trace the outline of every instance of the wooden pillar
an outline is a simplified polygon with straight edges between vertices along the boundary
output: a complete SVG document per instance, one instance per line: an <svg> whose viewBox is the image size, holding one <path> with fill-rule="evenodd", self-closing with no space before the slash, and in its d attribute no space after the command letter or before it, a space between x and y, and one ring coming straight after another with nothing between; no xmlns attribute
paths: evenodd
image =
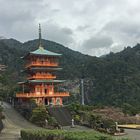
<svg viewBox="0 0 140 140"><path fill-rule="evenodd" d="M24 94L24 88L25 90L24 85L24 84L22 84L23 92Z"/></svg>
<svg viewBox="0 0 140 140"><path fill-rule="evenodd" d="M62 98L60 98L60 105L62 106L63 105Z"/></svg>
<svg viewBox="0 0 140 140"><path fill-rule="evenodd" d="M42 82L41 87L41 94L44 94L44 84Z"/></svg>
<svg viewBox="0 0 140 140"><path fill-rule="evenodd" d="M49 97L48 99L47 97L48 104L49 106L50 102Z"/></svg>
<svg viewBox="0 0 140 140"><path fill-rule="evenodd" d="M56 105L56 98L52 98L53 100L53 105Z"/></svg>
<svg viewBox="0 0 140 140"><path fill-rule="evenodd" d="M42 97L42 105L45 105L45 99L46 98Z"/></svg>

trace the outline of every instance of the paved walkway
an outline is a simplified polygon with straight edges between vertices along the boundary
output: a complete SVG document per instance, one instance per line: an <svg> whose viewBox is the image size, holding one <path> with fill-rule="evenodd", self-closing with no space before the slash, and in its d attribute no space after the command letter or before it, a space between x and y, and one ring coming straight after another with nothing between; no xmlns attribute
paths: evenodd
<svg viewBox="0 0 140 140"><path fill-rule="evenodd" d="M20 130L24 128L26 129L27 128L35 128L33 129L39 128L35 126L23 118L19 113L15 111L13 107L7 103L5 103L3 104L4 110L4 114L6 118L6 119L3 120L4 125L4 129L2 131L0 135L0 140L18 140L20 137Z"/></svg>
<svg viewBox="0 0 140 140"><path fill-rule="evenodd" d="M126 135L120 138L130 138L130 140L140 140L140 130L132 129L125 129L125 131L127 135ZM116 136L116 138L117 138L117 137Z"/></svg>

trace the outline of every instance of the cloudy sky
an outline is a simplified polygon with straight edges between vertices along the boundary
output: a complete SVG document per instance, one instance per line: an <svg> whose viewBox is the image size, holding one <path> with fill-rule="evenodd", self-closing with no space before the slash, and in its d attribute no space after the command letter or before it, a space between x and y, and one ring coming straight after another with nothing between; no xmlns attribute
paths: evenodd
<svg viewBox="0 0 140 140"><path fill-rule="evenodd" d="M42 27L42 34L43 38L57 42L62 44L74 50L79 51L83 53L95 56L99 56L110 52L111 51L116 52L122 50L126 46L133 46L139 42L140 42L140 0L0 0L0 36L3 36L7 38L14 38L22 42L38 38L38 23L41 23Z"/></svg>

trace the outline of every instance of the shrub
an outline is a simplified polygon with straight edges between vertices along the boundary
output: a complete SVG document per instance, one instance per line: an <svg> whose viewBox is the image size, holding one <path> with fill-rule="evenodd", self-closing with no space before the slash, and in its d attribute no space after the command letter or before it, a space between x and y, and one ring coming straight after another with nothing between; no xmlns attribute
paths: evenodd
<svg viewBox="0 0 140 140"><path fill-rule="evenodd" d="M3 124L1 119L0 122L0 133L3 128Z"/></svg>
<svg viewBox="0 0 140 140"><path fill-rule="evenodd" d="M77 114L73 116L75 121L78 123L80 122L80 115L77 115Z"/></svg>
<svg viewBox="0 0 140 140"><path fill-rule="evenodd" d="M99 133L94 131L93 132L79 131L75 131L71 132L73 131L52 130L22 130L21 133L21 138L24 140L55 140L53 139L58 140L114 140L111 137L104 134Z"/></svg>
<svg viewBox="0 0 140 140"><path fill-rule="evenodd" d="M3 110L3 108L0 104L0 112L4 111Z"/></svg>
<svg viewBox="0 0 140 140"><path fill-rule="evenodd" d="M73 103L69 105L68 108L69 109L72 111L76 111L74 112L81 111L91 111L96 107L87 105L81 105L78 103Z"/></svg>
<svg viewBox="0 0 140 140"><path fill-rule="evenodd" d="M92 128L96 129L100 126L101 122L101 116L100 115L90 114L89 119L88 121L91 127Z"/></svg>
<svg viewBox="0 0 140 140"><path fill-rule="evenodd" d="M122 127L120 130L121 133L124 133L124 129Z"/></svg>
<svg viewBox="0 0 140 140"><path fill-rule="evenodd" d="M104 128L115 128L115 122L111 119L106 119L108 118L104 119L102 117L102 120L101 120L104 126Z"/></svg>
<svg viewBox="0 0 140 140"><path fill-rule="evenodd" d="M48 116L47 120L48 118L48 124L52 126L57 126L58 124L57 120L53 117Z"/></svg>
<svg viewBox="0 0 140 140"><path fill-rule="evenodd" d="M37 125L41 126L45 126L45 120L46 120L48 115L45 108L46 107L40 106L38 107L34 109L33 108L32 114L30 120L31 122Z"/></svg>

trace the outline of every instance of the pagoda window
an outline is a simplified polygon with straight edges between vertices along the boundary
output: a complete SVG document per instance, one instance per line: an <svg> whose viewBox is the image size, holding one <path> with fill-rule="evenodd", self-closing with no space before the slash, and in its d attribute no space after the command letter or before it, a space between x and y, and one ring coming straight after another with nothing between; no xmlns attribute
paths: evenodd
<svg viewBox="0 0 140 140"><path fill-rule="evenodd" d="M44 90L45 94L49 93L48 92L48 89L46 87Z"/></svg>
<svg viewBox="0 0 140 140"><path fill-rule="evenodd" d="M36 87L36 91L37 95L39 93L41 93L41 87L39 86Z"/></svg>
<svg viewBox="0 0 140 140"><path fill-rule="evenodd" d="M49 94L53 94L54 90L53 86L50 85L48 88L49 88Z"/></svg>
<svg viewBox="0 0 140 140"><path fill-rule="evenodd" d="M42 65L44 62L42 59L41 61Z"/></svg>
<svg viewBox="0 0 140 140"><path fill-rule="evenodd" d="M40 92L40 87L37 87L37 92Z"/></svg>
<svg viewBox="0 0 140 140"><path fill-rule="evenodd" d="M54 62L53 58L51 58L50 61L52 64Z"/></svg>
<svg viewBox="0 0 140 140"><path fill-rule="evenodd" d="M46 58L46 62L50 61L48 60L50 59Z"/></svg>

